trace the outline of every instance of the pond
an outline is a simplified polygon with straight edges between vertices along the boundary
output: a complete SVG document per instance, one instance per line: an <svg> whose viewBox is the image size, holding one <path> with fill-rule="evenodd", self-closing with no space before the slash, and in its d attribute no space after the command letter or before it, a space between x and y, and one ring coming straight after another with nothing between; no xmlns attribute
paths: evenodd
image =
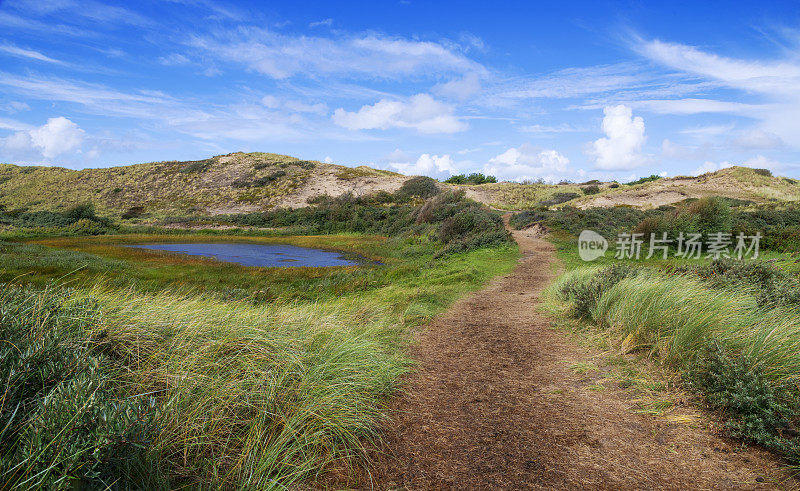
<svg viewBox="0 0 800 491"><path fill-rule="evenodd" d="M266 267L326 267L358 265L364 262L345 257L343 253L311 248L280 244L223 243L169 243L165 244L149 244L129 245L128 247L157 250L208 257L221 261L232 262L247 266Z"/></svg>

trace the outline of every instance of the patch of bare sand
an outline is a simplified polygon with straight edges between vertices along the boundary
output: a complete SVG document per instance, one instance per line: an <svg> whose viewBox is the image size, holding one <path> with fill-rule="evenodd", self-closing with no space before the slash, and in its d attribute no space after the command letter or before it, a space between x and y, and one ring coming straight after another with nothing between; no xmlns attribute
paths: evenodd
<svg viewBox="0 0 800 491"><path fill-rule="evenodd" d="M341 179L336 176L336 172L325 171L315 173L300 187L293 192L280 198L276 207L295 208L307 206L310 198L325 195L335 197L350 193L357 197L374 193L379 191L396 192L408 178L404 176L399 177L387 176L372 176Z"/></svg>

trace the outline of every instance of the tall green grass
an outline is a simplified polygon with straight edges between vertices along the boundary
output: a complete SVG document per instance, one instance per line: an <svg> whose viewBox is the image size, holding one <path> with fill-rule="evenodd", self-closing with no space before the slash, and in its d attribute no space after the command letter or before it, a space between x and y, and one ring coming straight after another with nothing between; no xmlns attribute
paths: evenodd
<svg viewBox="0 0 800 491"><path fill-rule="evenodd" d="M567 272L549 289L550 293L570 305L573 312L595 322L623 351L646 351L667 365L683 373L690 384L705 393L709 400L729 414L734 434L786 453L794 463L800 462L800 444L780 435L785 430L792 430L800 411L800 310L791 306L772 303L764 306L752 289L716 288L701 280L687 275L668 276L645 268L623 275L610 273L611 268L584 268Z"/></svg>

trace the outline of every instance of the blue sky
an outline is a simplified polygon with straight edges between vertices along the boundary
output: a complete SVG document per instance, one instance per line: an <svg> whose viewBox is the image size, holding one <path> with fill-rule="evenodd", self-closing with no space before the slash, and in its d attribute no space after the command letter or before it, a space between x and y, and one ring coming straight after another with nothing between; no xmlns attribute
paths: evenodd
<svg viewBox="0 0 800 491"><path fill-rule="evenodd" d="M735 164L767 168L784 175L800 177L800 5L796 1L750 2L441 2L412 0L395 2L231 2L207 0L100 2L89 0L0 0L0 162L86 168L165 160L191 160L236 151L266 151L349 165L365 165L442 178L454 173L482 171L506 180L619 179L652 174L696 174Z"/></svg>

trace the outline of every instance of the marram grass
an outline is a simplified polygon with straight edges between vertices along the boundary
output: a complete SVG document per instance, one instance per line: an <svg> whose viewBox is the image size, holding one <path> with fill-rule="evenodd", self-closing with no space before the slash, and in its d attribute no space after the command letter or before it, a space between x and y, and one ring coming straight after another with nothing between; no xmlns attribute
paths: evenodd
<svg viewBox="0 0 800 491"><path fill-rule="evenodd" d="M755 297L747 292L728 289L712 289L698 280L682 276L667 277L653 272L642 271L637 276L622 280L603 292L591 312L591 318L626 350L648 350L664 362L680 368L686 368L699 357L712 341L720 343L733 351L743 355L776 386L789 387L800 387L800 311L787 307L759 308ZM589 281L598 270L594 268L584 268L570 271L557 280L549 291L557 295L565 284ZM570 301L561 294L561 300Z"/></svg>
<svg viewBox="0 0 800 491"><path fill-rule="evenodd" d="M408 364L397 348L405 339L400 323L387 316L382 305L353 299L337 303L335 310L325 305L272 305L260 307L171 294L141 295L125 292L94 291L90 295L98 299L106 313L100 328L117 344L131 371L125 377L137 391L158 393L164 404L157 445L165 461L189 482L212 483L216 486L279 488L309 477L332 459L352 457L366 437L373 436L375 423L385 416L383 402Z"/></svg>

